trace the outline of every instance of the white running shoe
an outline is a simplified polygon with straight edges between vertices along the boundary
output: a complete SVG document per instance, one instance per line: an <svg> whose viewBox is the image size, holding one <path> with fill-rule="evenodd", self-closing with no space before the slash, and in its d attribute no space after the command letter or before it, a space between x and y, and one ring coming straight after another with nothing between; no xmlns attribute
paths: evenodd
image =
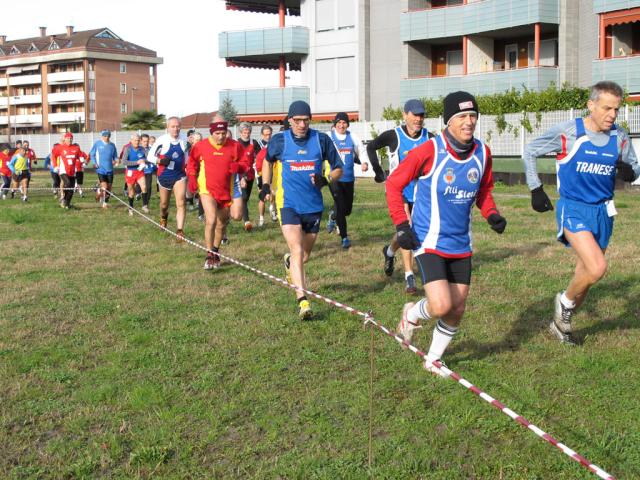
<svg viewBox="0 0 640 480"><path fill-rule="evenodd" d="M128 211L128 215L132 217L133 215L134 217L134 213L132 209L129 209Z"/></svg>
<svg viewBox="0 0 640 480"><path fill-rule="evenodd" d="M141 210L145 213L149 213L149 209L148 206L144 205L143 205Z"/></svg>
<svg viewBox="0 0 640 480"><path fill-rule="evenodd" d="M571 318L575 311L575 308L568 308L563 305L561 300L562 292L560 292L555 296L554 317L549 326L550 331L561 341L559 342L569 345L576 345L576 341L573 337L572 332Z"/></svg>
<svg viewBox="0 0 640 480"><path fill-rule="evenodd" d="M434 375L438 376L442 378L448 378L450 374L448 374L429 360L426 357L423 365L425 370L426 370ZM445 367L447 366L440 358L439 362Z"/></svg>
<svg viewBox="0 0 640 480"><path fill-rule="evenodd" d="M264 217L259 217L258 226L259 228L260 226L260 228L264 226Z"/></svg>
<svg viewBox="0 0 640 480"><path fill-rule="evenodd" d="M413 302L409 302L404 305L400 322L398 324L396 331L405 341L407 343L411 343L413 335L415 329L421 328L421 325L408 321L407 314L410 308L411 308L416 304Z"/></svg>

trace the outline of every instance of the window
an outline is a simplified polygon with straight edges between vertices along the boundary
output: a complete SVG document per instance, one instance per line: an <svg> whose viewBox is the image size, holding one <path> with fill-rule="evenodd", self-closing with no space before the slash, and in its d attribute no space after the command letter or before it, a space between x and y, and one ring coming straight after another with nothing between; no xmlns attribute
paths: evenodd
<svg viewBox="0 0 640 480"><path fill-rule="evenodd" d="M59 49L59 45L54 41L52 41L48 48L48 50L57 50Z"/></svg>
<svg viewBox="0 0 640 480"><path fill-rule="evenodd" d="M517 66L518 58L518 48L517 44L509 44L511 45L506 45L505 50L505 69L516 69L518 65Z"/></svg>
<svg viewBox="0 0 640 480"><path fill-rule="evenodd" d="M10 55L16 55L21 53L19 49L14 45L11 49L10 51Z"/></svg>
<svg viewBox="0 0 640 480"><path fill-rule="evenodd" d="M355 25L356 13L355 2L339 2L335 0L316 0L316 32L323 32L340 29L353 28Z"/></svg>
<svg viewBox="0 0 640 480"><path fill-rule="evenodd" d="M463 75L463 53L460 49L455 51L447 51L447 75Z"/></svg>
<svg viewBox="0 0 640 480"><path fill-rule="evenodd" d="M121 113L126 114L127 112L127 104L125 103L121 103L120 109Z"/></svg>
<svg viewBox="0 0 640 480"><path fill-rule="evenodd" d="M95 113L95 100L90 100L89 103L89 109L90 113Z"/></svg>
<svg viewBox="0 0 640 480"><path fill-rule="evenodd" d="M122 94L126 94L127 92L127 87L126 83L120 83L120 93Z"/></svg>
<svg viewBox="0 0 640 480"><path fill-rule="evenodd" d="M39 50L34 43L31 43L31 44L28 50L29 53L38 52Z"/></svg>
<svg viewBox="0 0 640 480"><path fill-rule="evenodd" d="M120 63L120 73L122 74L126 74L127 72L127 67L126 63Z"/></svg>
<svg viewBox="0 0 640 480"><path fill-rule="evenodd" d="M88 82L88 88L89 92L94 92L95 90L95 80L93 79L89 79Z"/></svg>
<svg viewBox="0 0 640 480"><path fill-rule="evenodd" d="M104 30L96 35L95 34L95 38L96 38L117 39L118 37L109 30L107 29Z"/></svg>
<svg viewBox="0 0 640 480"><path fill-rule="evenodd" d="M340 91L356 91L356 70L355 57L351 57L345 57L326 59L321 59L316 61L316 93L330 93Z"/></svg>

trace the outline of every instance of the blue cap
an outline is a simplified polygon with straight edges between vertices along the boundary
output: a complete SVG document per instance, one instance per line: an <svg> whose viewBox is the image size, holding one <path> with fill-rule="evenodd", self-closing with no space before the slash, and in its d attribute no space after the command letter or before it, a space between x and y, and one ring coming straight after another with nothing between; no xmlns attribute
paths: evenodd
<svg viewBox="0 0 640 480"><path fill-rule="evenodd" d="M111 132L108 130L106 129L101 131L101 136L105 136L109 137L111 136Z"/></svg>
<svg viewBox="0 0 640 480"><path fill-rule="evenodd" d="M298 100L291 103L288 112L288 118L291 118L295 116L306 116L311 118L311 110L309 105L306 101Z"/></svg>
<svg viewBox="0 0 640 480"><path fill-rule="evenodd" d="M404 108L404 112L407 113L411 112L415 115L425 115L425 111L424 104L420 100L416 99L410 99L405 103Z"/></svg>

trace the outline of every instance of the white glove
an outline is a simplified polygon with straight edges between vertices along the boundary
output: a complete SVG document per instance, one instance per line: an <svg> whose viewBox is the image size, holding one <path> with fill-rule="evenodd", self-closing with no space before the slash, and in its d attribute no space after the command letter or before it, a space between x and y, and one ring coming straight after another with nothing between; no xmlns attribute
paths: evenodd
<svg viewBox="0 0 640 480"><path fill-rule="evenodd" d="M57 174L59 173L59 169L58 167L54 167L53 171L56 175Z"/></svg>

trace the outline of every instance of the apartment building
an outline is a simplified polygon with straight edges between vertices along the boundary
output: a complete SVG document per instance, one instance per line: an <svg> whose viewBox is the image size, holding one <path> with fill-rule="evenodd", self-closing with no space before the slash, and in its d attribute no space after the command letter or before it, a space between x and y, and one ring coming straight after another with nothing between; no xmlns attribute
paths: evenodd
<svg viewBox="0 0 640 480"><path fill-rule="evenodd" d="M410 98L437 98L456 90L466 90L476 94L492 94L511 89L543 90L552 84L590 85L601 79L617 80L632 96L640 95L640 1L630 0L243 0L226 0L228 10L277 13L280 21L273 28L219 33L219 56L226 59L229 66L280 70L279 87L221 90L220 99L229 96L243 118L250 120L271 119L283 114L291 100L307 100L322 119L337 111L348 111L353 118L377 121L387 105L397 106ZM301 71L302 85L285 85L286 68ZM302 26L286 26L286 17L300 15Z"/></svg>
<svg viewBox="0 0 640 480"><path fill-rule="evenodd" d="M8 41L5 36L0 35L0 135L18 135L72 131L96 131L121 128L123 116L135 110L155 110L157 106L157 65L162 63L156 52L124 40L107 28L79 31L69 26L63 34L47 35L46 27L41 27L37 37Z"/></svg>

